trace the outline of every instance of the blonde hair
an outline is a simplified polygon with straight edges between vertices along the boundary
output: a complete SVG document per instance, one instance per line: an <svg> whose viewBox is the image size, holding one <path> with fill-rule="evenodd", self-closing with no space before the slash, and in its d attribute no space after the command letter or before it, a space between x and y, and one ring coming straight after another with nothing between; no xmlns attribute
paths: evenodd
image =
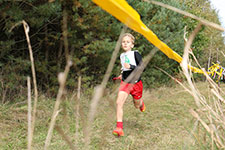
<svg viewBox="0 0 225 150"><path fill-rule="evenodd" d="M135 38L132 34L128 33L124 33L122 36L122 39L126 36L130 37L132 41L133 45L135 41Z"/></svg>

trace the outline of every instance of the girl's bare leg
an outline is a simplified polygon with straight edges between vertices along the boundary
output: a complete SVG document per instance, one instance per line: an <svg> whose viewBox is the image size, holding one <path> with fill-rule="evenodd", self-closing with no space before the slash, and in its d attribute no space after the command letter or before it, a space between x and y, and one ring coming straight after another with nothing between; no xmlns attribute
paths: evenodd
<svg viewBox="0 0 225 150"><path fill-rule="evenodd" d="M116 100L117 108L117 122L122 122L123 118L123 106L128 96L128 93L124 92L125 91L121 91L118 93L117 102Z"/></svg>

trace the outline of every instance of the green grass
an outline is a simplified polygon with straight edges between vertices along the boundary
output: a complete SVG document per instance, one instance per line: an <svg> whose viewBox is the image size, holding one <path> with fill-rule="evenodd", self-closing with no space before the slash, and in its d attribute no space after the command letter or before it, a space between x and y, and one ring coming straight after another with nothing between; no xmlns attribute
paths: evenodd
<svg viewBox="0 0 225 150"><path fill-rule="evenodd" d="M117 138L112 135L112 132L116 125L116 95L111 95L110 91L100 101L97 109L97 113L93 123L90 141L90 150L97 150L101 149L108 150L134 150L138 149L153 150L191 150L206 149L207 147L202 140L198 141L191 133L194 127L195 120L188 111L191 109L196 107L193 97L189 94L181 87L177 85L173 87L163 87L149 91L144 91L143 99L146 105L146 110L143 114L137 109L133 105L131 96L128 98L124 106L124 127L125 137ZM27 105L24 99L24 103L16 104L6 104L0 106L0 150L20 150L27 149ZM76 147L78 149L85 149L84 144L85 130L90 101L90 99L82 96L80 106L79 127L78 139L75 135L76 127L76 120L75 111L76 100L70 100L70 98L63 100L60 107L62 110L59 115L56 123L70 139ZM39 99L36 124L33 141L33 149L38 150L43 150L53 109L55 100L46 98L42 96ZM71 148L66 143L58 132L54 129L53 137L49 149L54 150L66 150ZM207 88L205 88L205 83L197 83L198 86L202 93L207 93Z"/></svg>

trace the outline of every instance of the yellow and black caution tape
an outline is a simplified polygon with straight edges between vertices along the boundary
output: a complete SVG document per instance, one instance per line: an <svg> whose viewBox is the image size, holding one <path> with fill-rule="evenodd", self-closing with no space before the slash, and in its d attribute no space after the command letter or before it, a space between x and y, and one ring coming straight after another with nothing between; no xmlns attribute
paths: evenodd
<svg viewBox="0 0 225 150"><path fill-rule="evenodd" d="M208 68L208 72L207 72L214 80L215 78L217 82L221 80L225 81L225 68L223 67L218 63L215 64L214 62L212 66Z"/></svg>

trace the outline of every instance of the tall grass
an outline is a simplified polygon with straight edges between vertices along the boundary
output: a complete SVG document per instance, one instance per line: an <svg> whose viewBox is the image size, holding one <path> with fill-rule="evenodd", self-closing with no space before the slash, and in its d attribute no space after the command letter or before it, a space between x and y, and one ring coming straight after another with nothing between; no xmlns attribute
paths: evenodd
<svg viewBox="0 0 225 150"><path fill-rule="evenodd" d="M190 91L193 96L195 101L198 108L197 110L191 109L190 108L190 113L194 116L204 129L205 133L209 137L209 141L207 141L211 143L211 149L217 148L221 149L225 149L225 118L224 114L225 106L224 93L216 83L212 81L212 80L204 69L203 67L202 69L206 77L208 85L208 87L210 87L208 98L204 95L199 92L199 89L196 88L193 77L192 76L192 72L188 70L188 63L190 66L189 56L190 52L190 48L193 41L198 32L201 28L201 23L199 23L199 24L196 28L192 33L186 43L184 51L183 60L181 64L183 71L188 83ZM196 58L195 61L199 64ZM203 140L206 142L206 141L208 139ZM199 139L199 134L198 137Z"/></svg>
<svg viewBox="0 0 225 150"><path fill-rule="evenodd" d="M181 88L178 84L171 87L162 87L148 91L144 91L143 98L146 104L146 112L142 113L133 106L132 99L130 96L124 106L124 128L125 136L122 138L117 138L112 135L112 130L114 129L116 121L116 107L115 100L117 95L112 93L120 84L115 82L115 86L107 91L99 103L92 125L92 133L90 137L89 149L109 149L113 150L122 149L158 149L163 150L186 149L198 150L209 149L211 144L210 137L206 132L200 122L191 115L190 110L192 109L197 111L198 109L192 96L185 90ZM54 128L50 145L48 147L49 150L75 149L86 150L85 143L85 128L87 124L87 119L91 102L89 98L85 93L81 93L79 105L79 109L73 107L78 105L77 97L73 97L73 94L69 94L64 97L61 103ZM0 128L1 132L0 137L0 150L6 150L10 149L17 150L27 149L27 118L28 106L25 102L20 104L12 105L8 104L4 106L0 106L0 119L1 117ZM43 150L51 118L55 103L55 99L49 99L42 95L38 99L39 103L37 109L36 131L33 137L33 141L32 148L36 150ZM208 83L200 82L196 84L196 88L204 95L208 95L209 88L206 88ZM225 85L221 84L221 89L225 90ZM186 87L189 84L185 82L181 83ZM76 113L78 109L79 115L78 121ZM72 144L74 148L70 148Z"/></svg>

